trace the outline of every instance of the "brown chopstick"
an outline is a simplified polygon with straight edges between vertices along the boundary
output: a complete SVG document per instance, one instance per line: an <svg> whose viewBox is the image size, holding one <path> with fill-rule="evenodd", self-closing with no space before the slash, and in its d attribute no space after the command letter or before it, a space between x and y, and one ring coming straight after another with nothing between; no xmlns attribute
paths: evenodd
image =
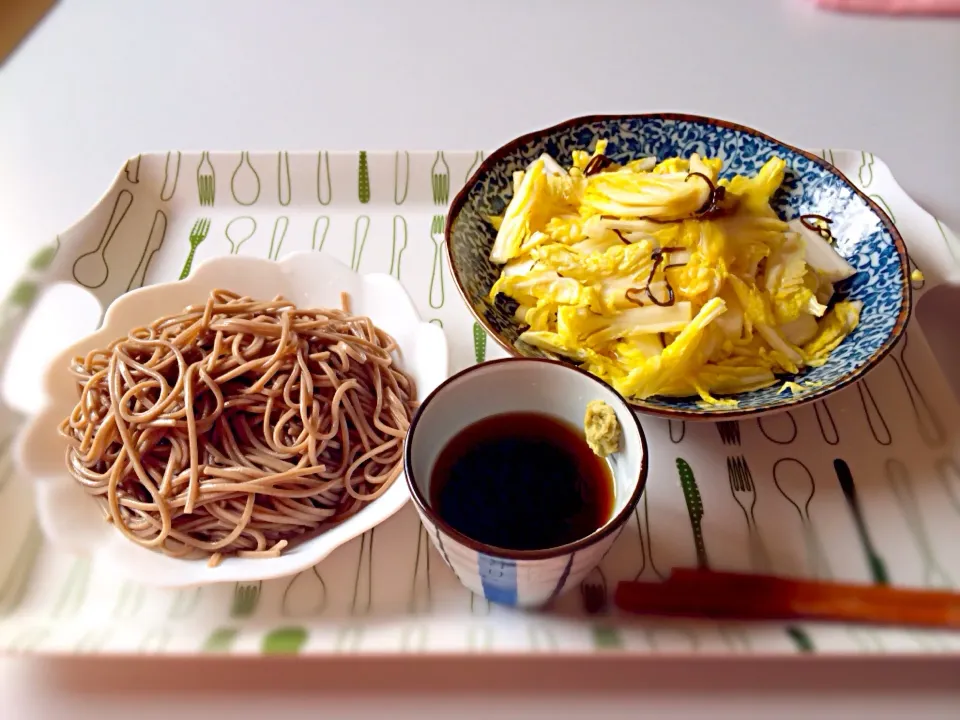
<svg viewBox="0 0 960 720"><path fill-rule="evenodd" d="M627 612L640 614L746 620L812 620L960 629L960 594L936 590L897 588L885 586L812 581L766 576L693 569L677 569L664 583L620 582L613 598L617 607Z"/></svg>

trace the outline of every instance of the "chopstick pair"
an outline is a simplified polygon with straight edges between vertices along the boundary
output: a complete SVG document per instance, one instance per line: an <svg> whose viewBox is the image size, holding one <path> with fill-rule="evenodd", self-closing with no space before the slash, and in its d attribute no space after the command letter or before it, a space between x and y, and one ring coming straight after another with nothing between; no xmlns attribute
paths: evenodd
<svg viewBox="0 0 960 720"><path fill-rule="evenodd" d="M691 569L676 569L664 583L620 582L613 597L616 606L627 613L737 620L809 620L960 629L960 594L935 590L896 588L887 586L799 580L769 576Z"/></svg>

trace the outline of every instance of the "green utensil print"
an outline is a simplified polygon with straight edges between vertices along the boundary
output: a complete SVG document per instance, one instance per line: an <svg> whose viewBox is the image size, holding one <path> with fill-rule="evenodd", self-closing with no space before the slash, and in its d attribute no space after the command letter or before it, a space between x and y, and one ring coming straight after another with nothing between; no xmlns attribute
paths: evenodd
<svg viewBox="0 0 960 720"><path fill-rule="evenodd" d="M813 653L817 651L812 639L806 631L799 627L795 626L788 626L785 630L788 636L794 644L799 652L804 653Z"/></svg>
<svg viewBox="0 0 960 720"><path fill-rule="evenodd" d="M936 469L951 504L956 512L960 515L960 466L953 457L940 458L935 464Z"/></svg>
<svg viewBox="0 0 960 720"><path fill-rule="evenodd" d="M306 629L301 627L283 627L271 631L264 637L261 649L264 654L298 654L302 649L308 638L308 633Z"/></svg>
<svg viewBox="0 0 960 720"><path fill-rule="evenodd" d="M316 565L298 574L288 583L284 591L281 606L281 612L284 617L300 617L315 616L323 613L326 607L327 599L326 585Z"/></svg>
<svg viewBox="0 0 960 720"><path fill-rule="evenodd" d="M164 212L158 209L155 214L141 257L127 287L127 291L143 286L150 266L156 254L162 247L167 226L167 218Z"/></svg>
<svg viewBox="0 0 960 720"><path fill-rule="evenodd" d="M91 570L91 561L87 558L81 558L74 561L60 590L52 610L52 616L59 618L77 615L82 608L87 594Z"/></svg>
<svg viewBox="0 0 960 720"><path fill-rule="evenodd" d="M355 272L359 272L360 267L370 225L370 216L362 215L357 217L355 222L353 244L351 258L351 267Z"/></svg>
<svg viewBox="0 0 960 720"><path fill-rule="evenodd" d="M321 151L318 152L317 173L317 197L320 204L326 206L331 202L332 196L332 191L331 176L329 162L329 152Z"/></svg>
<svg viewBox="0 0 960 720"><path fill-rule="evenodd" d="M291 178L288 152L278 152L278 168L277 172L278 180L278 201L281 206L286 206L290 204L292 196Z"/></svg>
<svg viewBox="0 0 960 720"><path fill-rule="evenodd" d="M444 215L434 215L431 222L431 238L434 248L431 275L429 287L429 305L434 309L439 309L443 306L445 298L442 259L444 244Z"/></svg>
<svg viewBox="0 0 960 720"><path fill-rule="evenodd" d="M133 618L139 613L145 600L145 588L142 586L131 581L124 581L121 588L111 617L120 618Z"/></svg>
<svg viewBox="0 0 960 720"><path fill-rule="evenodd" d="M473 342L476 362L479 364L485 361L486 353L486 333L483 327L477 322L473 322Z"/></svg>
<svg viewBox="0 0 960 720"><path fill-rule="evenodd" d="M255 233L257 228L257 221L251 216L242 216L233 219L228 223L225 229L225 235L230 245L230 254L238 254L243 244L249 240Z"/></svg>
<svg viewBox="0 0 960 720"><path fill-rule="evenodd" d="M955 263L959 261L958 255L953 243L948 235L944 226L938 219L934 219L938 229L947 248Z"/></svg>
<svg viewBox="0 0 960 720"><path fill-rule="evenodd" d="M184 279L189 275L194 259L196 251L199 246L206 238L210 230L211 222L210 218L202 218L195 221L190 233L189 238L190 249L179 277L180 281Z"/></svg>
<svg viewBox="0 0 960 720"><path fill-rule="evenodd" d="M838 458L834 460L834 466L838 481L854 520L857 531L871 574L874 584L889 585L889 578L885 563L876 551L871 540L863 514L850 468L844 460Z"/></svg>
<svg viewBox="0 0 960 720"><path fill-rule="evenodd" d="M311 249L319 252L322 251L330 225L330 216L319 216L315 221L313 228L312 237Z"/></svg>
<svg viewBox="0 0 960 720"><path fill-rule="evenodd" d="M34 301L39 291L38 285L33 281L26 279L19 279L8 293L3 302L4 309L10 308L14 308L22 310L28 308Z"/></svg>
<svg viewBox="0 0 960 720"><path fill-rule="evenodd" d="M465 175L464 184L465 186L468 183L473 173L482 161L484 157L484 151L476 151L473 161L470 166L467 170Z"/></svg>
<svg viewBox="0 0 960 720"><path fill-rule="evenodd" d="M203 641L201 648L201 652L212 653L227 653L231 651L237 638L238 632L236 628L217 628Z"/></svg>
<svg viewBox="0 0 960 720"><path fill-rule="evenodd" d="M11 612L19 606L26 594L31 576L42 542L42 534L37 524L31 521L12 563L5 577L0 585L0 614L5 614Z"/></svg>
<svg viewBox="0 0 960 720"><path fill-rule="evenodd" d="M274 225L270 243L269 258L276 261L278 259L289 223L289 217L282 216L277 218Z"/></svg>
<svg viewBox="0 0 960 720"><path fill-rule="evenodd" d="M133 194L128 189L123 189L118 193L106 226L97 247L90 251L79 256L73 265L72 272L74 279L80 284L90 289L97 289L105 284L109 276L109 269L106 259L106 252L115 235L118 228L127 214L134 200Z"/></svg>
<svg viewBox="0 0 960 720"><path fill-rule="evenodd" d="M705 568L709 565L703 534L701 522L704 514L702 500L692 469L686 460L677 457L676 462L681 488L682 488L689 515L696 551L698 567Z"/></svg>
<svg viewBox="0 0 960 720"><path fill-rule="evenodd" d="M233 599L230 610L230 616L236 618L247 618L253 615L259 603L262 586L262 581L256 581L258 582L246 583L239 582L235 584Z"/></svg>
<svg viewBox="0 0 960 720"><path fill-rule="evenodd" d="M449 200L449 167L445 159L443 152L438 151L434 162L431 168L431 184L433 201L435 205L446 205Z"/></svg>
<svg viewBox="0 0 960 720"><path fill-rule="evenodd" d="M624 646L622 635L617 628L609 625L596 625L591 627L591 634L594 648L598 650L622 650Z"/></svg>
<svg viewBox="0 0 960 720"><path fill-rule="evenodd" d="M240 205L249 206L257 202L260 196L261 188L259 175L253 165L248 151L243 151L239 162L231 177L231 192L235 201Z"/></svg>
<svg viewBox="0 0 960 720"><path fill-rule="evenodd" d="M138 647L139 652L147 654L154 653L160 653L164 651L172 639L172 633L168 628L162 627L158 627L147 631L144 635Z"/></svg>
<svg viewBox="0 0 960 720"><path fill-rule="evenodd" d="M899 506L915 543L922 562L924 586L950 589L954 585L953 580L938 560L928 533L925 520L914 492L907 466L899 459L889 458L886 463L887 478Z"/></svg>
<svg viewBox="0 0 960 720"><path fill-rule="evenodd" d="M443 322L440 318L432 318L429 322L436 325L441 328L443 328L444 327Z"/></svg>
<svg viewBox="0 0 960 720"><path fill-rule="evenodd" d="M201 160L197 168L197 181L199 201L201 206L213 206L215 202L215 193L216 187L215 170L209 156L209 152L204 151L201 156ZM179 152L178 154L178 171L179 169Z"/></svg>
<svg viewBox="0 0 960 720"><path fill-rule="evenodd" d="M371 193L368 160L366 151L360 151L358 165L358 196L359 200L362 204L366 204L370 202Z"/></svg>
<svg viewBox="0 0 960 720"><path fill-rule="evenodd" d="M858 171L858 175L861 187L865 189L873 182L873 166L875 158L873 154L862 150L861 155L861 164Z"/></svg>
<svg viewBox="0 0 960 720"><path fill-rule="evenodd" d="M181 155L180 151L171 151L166 154L164 173L164 179L159 198L163 201L169 201L174 195L176 191L178 182L181 163ZM175 162L173 162L175 153Z"/></svg>
<svg viewBox="0 0 960 720"><path fill-rule="evenodd" d="M139 184L139 172L141 160L141 156L139 153L136 157L128 159L125 164L124 171L128 182L132 184Z"/></svg>
<svg viewBox="0 0 960 720"><path fill-rule="evenodd" d="M395 187L394 201L396 205L401 205L406 200L409 188L409 152L405 151L395 151L395 173L394 177Z"/></svg>
<svg viewBox="0 0 960 720"><path fill-rule="evenodd" d="M401 270L402 256L407 247L408 227L404 216L396 215L393 220L393 234L391 254L391 260L389 273L399 281L401 278Z"/></svg>
<svg viewBox="0 0 960 720"><path fill-rule="evenodd" d="M669 625L658 627L649 627L645 629L645 633L647 641L652 650L658 651L665 644L661 638L673 636L676 639L681 636L688 645L690 651L696 651L700 645L700 640L697 634L692 630L688 628L678 626Z"/></svg>
<svg viewBox="0 0 960 720"><path fill-rule="evenodd" d="M42 247L31 256L27 263L28 269L34 272L41 272L46 270L52 263L59 250L60 245L59 236L57 236L55 245L50 245Z"/></svg>
<svg viewBox="0 0 960 720"><path fill-rule="evenodd" d="M467 632L467 647L469 652L481 652L491 650L494 639L494 633L491 627L485 625L480 626L469 626Z"/></svg>
<svg viewBox="0 0 960 720"><path fill-rule="evenodd" d="M428 645L429 632L428 625L418 623L413 625L409 625L401 629L400 644L400 648L401 652L421 652L425 651Z"/></svg>
<svg viewBox="0 0 960 720"><path fill-rule="evenodd" d="M202 587L195 587L193 588L184 588L179 590L175 593L173 601L167 615L168 619L184 619L188 617L195 611L199 604L203 589Z"/></svg>

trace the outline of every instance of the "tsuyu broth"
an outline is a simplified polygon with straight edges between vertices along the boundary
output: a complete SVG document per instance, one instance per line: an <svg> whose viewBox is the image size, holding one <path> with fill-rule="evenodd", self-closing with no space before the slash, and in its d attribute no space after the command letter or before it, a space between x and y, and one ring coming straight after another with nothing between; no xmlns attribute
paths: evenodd
<svg viewBox="0 0 960 720"><path fill-rule="evenodd" d="M509 550L542 550L568 544L592 534L610 519L615 504L613 478L607 461L591 452L582 432L566 422L542 413L516 412L485 418L463 429L450 440L439 455L431 475L430 502L437 515L462 534L481 543Z"/></svg>

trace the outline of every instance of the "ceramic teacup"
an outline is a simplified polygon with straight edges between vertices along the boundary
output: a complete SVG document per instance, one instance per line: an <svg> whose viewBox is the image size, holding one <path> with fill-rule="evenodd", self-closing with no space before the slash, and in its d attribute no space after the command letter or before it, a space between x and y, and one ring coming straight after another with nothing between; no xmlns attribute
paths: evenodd
<svg viewBox="0 0 960 720"><path fill-rule="evenodd" d="M647 444L639 422L626 401L605 383L569 364L543 359L504 359L473 366L442 383L422 403L407 434L404 460L406 478L416 509L436 549L466 588L492 602L519 607L540 607L577 584L599 563L626 524L644 489L648 466ZM600 399L614 409L621 428L620 450L609 457L614 489L613 509L607 521L590 535L565 545L541 550L514 550L490 546L464 535L442 519L431 505L431 477L434 463L447 443L463 429L489 416L514 412L545 413L582 429L587 403Z"/></svg>

